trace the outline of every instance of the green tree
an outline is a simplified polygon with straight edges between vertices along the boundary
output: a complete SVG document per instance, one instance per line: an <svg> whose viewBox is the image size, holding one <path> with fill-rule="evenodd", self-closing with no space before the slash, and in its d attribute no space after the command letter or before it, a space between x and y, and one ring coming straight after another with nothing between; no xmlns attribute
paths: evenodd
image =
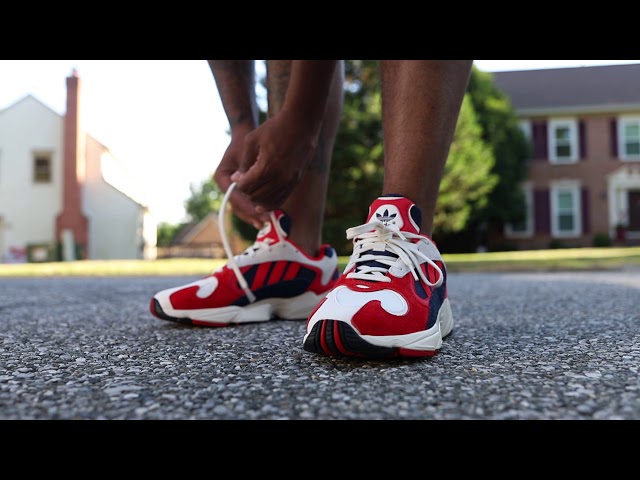
<svg viewBox="0 0 640 480"><path fill-rule="evenodd" d="M346 60L345 65L345 89L343 110L335 145L327 197L323 235L323 240L333 245L341 256L352 252L352 242L346 239L346 229L361 224L366 220L366 206L382 193L383 175L383 156L380 83L377 60ZM490 205L492 190L499 185L499 179L494 171L496 161L492 150L485 139L497 137L501 123L497 121L494 126L496 131L494 136L487 136L481 127L480 116L475 114L473 96L468 94L463 103L441 186L434 226L434 235L446 237L459 234ZM218 204L222 196L211 180L203 184L200 190L192 188L192 197L187 203L187 211L194 220L213 210L214 199L210 197L211 192L216 191ZM255 239L256 230L233 216L234 226L246 240ZM501 112L498 101L496 106L485 110ZM260 120L264 121L266 113L261 111ZM264 78L257 80L264 84Z"/></svg>
<svg viewBox="0 0 640 480"><path fill-rule="evenodd" d="M438 202L434 219L434 237L443 234L457 233L464 230L474 210L484 208L488 203L490 194L498 181L497 175L491 173L495 161L491 147L484 143L482 139L482 130L477 121L469 93L466 93L463 101L454 136L440 186Z"/></svg>
<svg viewBox="0 0 640 480"><path fill-rule="evenodd" d="M323 236L325 240L333 245L342 256L352 251L352 242L345 239L346 228L361 224L366 220L366 206L380 194L393 192L382 192L383 174L383 154L380 86L377 61L367 60L351 60L345 62L345 92L343 112L334 150L333 167L331 172ZM440 189L440 194L435 216L434 235L458 233L464 229L476 208L484 207L497 180L490 172L495 162L492 151L483 141L482 130L478 124L472 102L465 97Z"/></svg>
<svg viewBox="0 0 640 480"><path fill-rule="evenodd" d="M192 222L198 222L204 218L209 214L213 212L218 212L222 201L223 195L219 188L212 178L202 181L199 185L190 184L190 188L191 196L185 202L185 209L189 217Z"/></svg>
<svg viewBox="0 0 640 480"><path fill-rule="evenodd" d="M480 70L473 66L467 91L481 129L481 138L485 144L490 145L495 161L490 173L498 180L489 194L487 201L474 201L465 229L455 232L447 232L439 239L449 252L462 252L475 251L481 246L489 247L487 235L492 231L501 230L506 222L518 222L524 219L526 208L525 200L521 185L526 178L527 172L526 160L530 157L530 145L519 127L517 116L507 95L495 85L492 74Z"/></svg>
<svg viewBox="0 0 640 480"><path fill-rule="evenodd" d="M477 218L494 223L515 222L523 220L525 212L525 201L521 185L527 176L527 159L531 157L531 146L518 124L518 119L508 96L495 85L492 74L473 67L468 89L478 121L482 128L482 139L493 148L496 162L491 172L498 176L499 181L491 193L489 202L477 212Z"/></svg>
<svg viewBox="0 0 640 480"><path fill-rule="evenodd" d="M345 64L345 89L343 110L335 144L329 183L323 232L323 239L334 246L340 255L352 253L352 242L346 239L346 229L363 223L366 219L366 207L381 193L383 176L383 158L380 86L377 61L371 60L347 60Z"/></svg>
<svg viewBox="0 0 640 480"><path fill-rule="evenodd" d="M171 245L171 243L180 229L185 225L183 224L170 224L166 222L162 222L158 224L157 231L157 247L166 247Z"/></svg>
<svg viewBox="0 0 640 480"><path fill-rule="evenodd" d="M198 222L211 213L219 213L222 201L224 195L212 178L202 181L198 186L192 184L190 187L191 195L185 202L185 208L191 223ZM252 241L256 238L257 231L254 227L241 220L235 215L232 214L232 222L233 226L243 239Z"/></svg>

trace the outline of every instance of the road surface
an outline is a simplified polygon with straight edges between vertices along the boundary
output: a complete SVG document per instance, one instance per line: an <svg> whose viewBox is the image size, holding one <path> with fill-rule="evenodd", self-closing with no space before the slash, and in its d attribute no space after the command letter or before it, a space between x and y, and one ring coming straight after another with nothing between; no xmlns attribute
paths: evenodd
<svg viewBox="0 0 640 480"><path fill-rule="evenodd" d="M481 419L485 420L556 419L640 420L640 271L548 273L451 273L448 286L456 327L437 356L425 360L366 361L323 357L303 351L304 321L277 321L217 329L185 326L157 319L148 312L149 299L156 291L191 281L196 277L86 278L0 278L0 419L17 420L81 419L100 420L306 420L374 420Z"/></svg>

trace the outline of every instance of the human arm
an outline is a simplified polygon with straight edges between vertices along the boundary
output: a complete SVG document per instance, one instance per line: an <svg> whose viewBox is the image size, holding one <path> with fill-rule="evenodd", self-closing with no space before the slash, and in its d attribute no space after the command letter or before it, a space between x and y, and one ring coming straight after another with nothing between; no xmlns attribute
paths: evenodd
<svg viewBox="0 0 640 480"><path fill-rule="evenodd" d="M338 60L293 60L291 68L291 75L286 96L281 109L256 129L245 136L245 149L237 172L231 176L231 180L237 182L237 188L245 193L258 207L258 211L271 210L280 206L295 188L312 159L318 143L332 79Z"/></svg>
<svg viewBox="0 0 640 480"><path fill-rule="evenodd" d="M215 80L223 107L229 123L231 140L213 176L214 181L223 192L227 191L232 182L231 176L239 167L244 142L246 135L258 126L258 111L255 88L255 71L254 60L207 60ZM235 188L229 199L233 212L242 220L260 229L264 220L263 215L256 211L255 206L246 194Z"/></svg>

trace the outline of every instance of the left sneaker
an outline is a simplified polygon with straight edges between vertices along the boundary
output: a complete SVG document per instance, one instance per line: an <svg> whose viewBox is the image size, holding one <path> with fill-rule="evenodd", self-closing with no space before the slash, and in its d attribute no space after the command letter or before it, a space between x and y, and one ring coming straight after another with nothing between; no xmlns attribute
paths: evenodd
<svg viewBox="0 0 640 480"><path fill-rule="evenodd" d="M303 343L304 350L322 355L370 358L411 357L427 357L435 355L441 348L443 339L453 331L453 319L446 286L446 268L440 253L435 244L429 237L420 234L421 210L408 198L388 194L375 200L369 208L369 216L365 224L347 230L347 239L353 239L354 249L349 262L336 285L319 304L309 317Z"/></svg>
<svg viewBox="0 0 640 480"><path fill-rule="evenodd" d="M292 220L282 210L270 212L270 219L258 233L255 242L240 255L230 255L227 264L205 277L185 285L163 290L155 294L150 301L150 311L156 318L198 326L221 327L243 323L262 322L274 319L305 320L319 302L334 285L338 277L338 258L334 249L328 244L322 245L317 257L310 257L288 238ZM226 235L221 220L220 233L227 248Z"/></svg>

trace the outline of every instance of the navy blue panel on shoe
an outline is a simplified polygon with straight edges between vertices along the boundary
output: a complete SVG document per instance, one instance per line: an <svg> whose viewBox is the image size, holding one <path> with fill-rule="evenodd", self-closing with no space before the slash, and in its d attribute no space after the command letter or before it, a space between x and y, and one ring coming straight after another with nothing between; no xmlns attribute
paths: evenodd
<svg viewBox="0 0 640 480"><path fill-rule="evenodd" d="M429 318L427 324L427 330L435 325L439 311L443 303L445 295L445 283L433 290L431 298L430 305Z"/></svg>

